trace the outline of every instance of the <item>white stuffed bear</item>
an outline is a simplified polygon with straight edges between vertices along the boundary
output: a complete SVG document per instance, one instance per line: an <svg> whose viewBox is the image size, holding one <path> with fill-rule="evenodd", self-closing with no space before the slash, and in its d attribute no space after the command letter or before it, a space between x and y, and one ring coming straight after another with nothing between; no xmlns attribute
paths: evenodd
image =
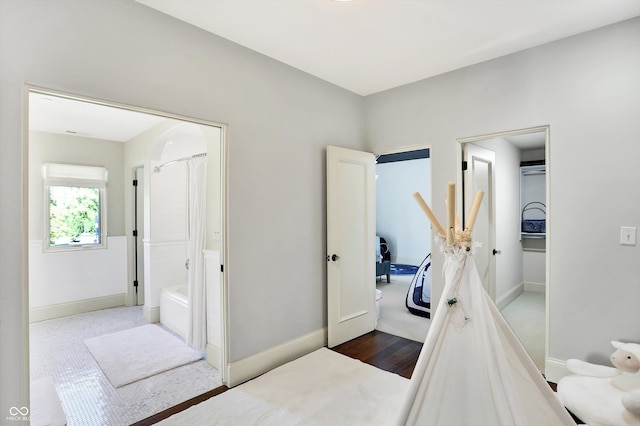
<svg viewBox="0 0 640 426"><path fill-rule="evenodd" d="M573 375L562 378L558 383L557 390L560 400L570 411L587 424L593 426L629 425L640 426L640 344L611 341L612 345L617 349L609 358L615 368L590 363L575 359L567 359L567 366Z"/></svg>

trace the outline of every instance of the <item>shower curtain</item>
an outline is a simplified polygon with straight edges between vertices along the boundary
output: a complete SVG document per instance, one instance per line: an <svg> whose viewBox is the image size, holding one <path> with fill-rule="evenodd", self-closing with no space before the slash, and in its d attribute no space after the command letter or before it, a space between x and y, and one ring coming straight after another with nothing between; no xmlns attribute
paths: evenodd
<svg viewBox="0 0 640 426"><path fill-rule="evenodd" d="M205 352L206 342L206 300L204 251L206 243L206 192L207 158L192 158L188 163L189 195L189 234L190 238L189 251L188 288L189 310L189 324L186 341L187 345L200 352Z"/></svg>

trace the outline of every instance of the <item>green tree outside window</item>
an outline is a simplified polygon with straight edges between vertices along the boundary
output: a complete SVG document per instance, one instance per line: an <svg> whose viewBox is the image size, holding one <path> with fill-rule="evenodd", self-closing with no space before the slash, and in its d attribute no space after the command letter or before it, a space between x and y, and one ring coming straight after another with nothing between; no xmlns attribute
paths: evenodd
<svg viewBox="0 0 640 426"><path fill-rule="evenodd" d="M73 244L100 244L100 190L96 188L60 186L50 186L49 191L50 246L55 246Z"/></svg>

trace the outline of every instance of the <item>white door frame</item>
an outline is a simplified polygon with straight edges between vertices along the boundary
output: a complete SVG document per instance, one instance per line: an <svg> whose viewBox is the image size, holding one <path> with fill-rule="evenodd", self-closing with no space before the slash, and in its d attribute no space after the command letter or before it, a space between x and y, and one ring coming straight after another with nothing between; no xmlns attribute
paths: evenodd
<svg viewBox="0 0 640 426"><path fill-rule="evenodd" d="M457 171L457 178L458 186L461 187L463 173L462 168L463 155L462 148L462 144L481 141L495 138L512 136L533 133L544 132L545 136L545 145L546 183L546 222L547 230L550 230L551 214L552 207L549 202L550 198L551 165L550 156L550 125L532 127L509 131L485 134L481 135L456 139ZM550 239L552 236L547 232L545 246L545 278L546 282L545 301L545 365L549 357L549 321L550 289L552 284L550 280ZM457 204L458 214L461 215L461 203L463 195L462 191L458 191L457 198Z"/></svg>
<svg viewBox="0 0 640 426"><path fill-rule="evenodd" d="M84 102L121 109L219 128L221 132L220 142L221 146L220 159L221 201L221 237L220 260L224 270L221 274L221 320L222 344L220 362L221 366L220 371L223 383L227 382L229 371L229 329L228 272L229 268L228 243L228 160L228 125L224 124L136 106L93 98L33 85L25 84L23 91L25 137L23 139L23 153L29 153L29 93L34 92ZM29 315L29 306L28 302L29 282L27 278L24 282L24 289L25 299L24 306L27 319ZM23 222L28 224L28 186L25 185L25 207L23 211ZM26 353L29 354L29 329L27 320L26 325L23 329L23 338L26 343ZM28 252L23 250L22 265L26 277L29 266ZM29 182L28 154L24 162L27 166L23 168L23 182ZM29 374L25 374L24 388L29 389ZM127 294L126 299L131 300L131 295ZM27 371L29 363L27 359ZM133 287L128 285L129 290Z"/></svg>

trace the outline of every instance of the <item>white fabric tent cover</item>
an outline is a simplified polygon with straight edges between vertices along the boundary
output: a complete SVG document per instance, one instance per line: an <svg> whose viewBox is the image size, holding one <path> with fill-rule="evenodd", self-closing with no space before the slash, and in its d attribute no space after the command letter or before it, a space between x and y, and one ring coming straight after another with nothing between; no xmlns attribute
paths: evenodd
<svg viewBox="0 0 640 426"><path fill-rule="evenodd" d="M415 369L411 379L410 386L398 424L421 425L575 425L572 419L549 386L484 289L476 268L472 252L463 245L458 244L444 248L445 258L444 273L445 287Z"/></svg>

